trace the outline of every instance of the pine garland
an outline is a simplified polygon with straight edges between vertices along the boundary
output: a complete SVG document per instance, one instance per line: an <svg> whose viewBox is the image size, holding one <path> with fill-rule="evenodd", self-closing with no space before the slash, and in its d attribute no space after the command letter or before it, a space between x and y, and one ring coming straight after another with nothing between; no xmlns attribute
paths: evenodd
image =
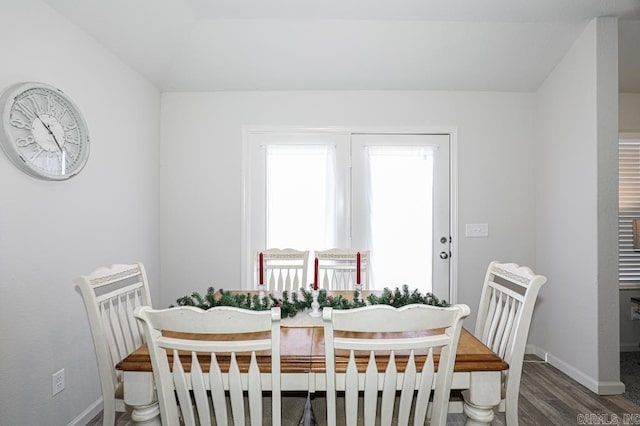
<svg viewBox="0 0 640 426"><path fill-rule="evenodd" d="M312 292L301 288L302 299L299 299L297 292L292 292L290 297L288 291L283 291L281 299L270 294L260 298L258 294L233 292L220 289L216 292L215 288L210 286L204 296L197 292L177 299L177 306L194 306L205 310L219 306L227 306L260 311L280 306L282 318L293 317L298 313L310 308L313 300ZM399 307L411 304L423 304L444 307L451 306L446 300L441 300L430 292L423 296L417 289L410 293L408 285L403 285L402 290L397 287L393 292L388 288L384 289L381 295L370 294L365 301L358 299L358 291L354 291L352 301L341 295L328 295L327 290L321 289L318 293L318 301L320 308L329 307L336 309L350 309L379 304L388 305L395 307Z"/></svg>

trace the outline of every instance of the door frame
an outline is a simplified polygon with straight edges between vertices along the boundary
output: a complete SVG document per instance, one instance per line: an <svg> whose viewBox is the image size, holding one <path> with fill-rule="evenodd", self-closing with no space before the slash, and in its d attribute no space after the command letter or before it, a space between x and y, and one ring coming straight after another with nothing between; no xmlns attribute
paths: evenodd
<svg viewBox="0 0 640 426"><path fill-rule="evenodd" d="M450 282L448 301L453 304L457 303L458 297L458 203L457 196L458 192L457 147L458 131L456 127L446 126L338 126L316 127L256 125L245 125L242 129L243 134L242 151L242 185L241 210L242 214L241 229L241 268L240 275L242 288L247 289L251 288L253 264L253 255L250 251L251 219L250 215L251 211L250 198L251 193L249 135L257 133L317 133L322 132L348 135L350 140L352 134L356 133L361 134L373 133L378 134L412 135L429 134L448 134L450 139L450 189L450 234L451 238L449 270Z"/></svg>

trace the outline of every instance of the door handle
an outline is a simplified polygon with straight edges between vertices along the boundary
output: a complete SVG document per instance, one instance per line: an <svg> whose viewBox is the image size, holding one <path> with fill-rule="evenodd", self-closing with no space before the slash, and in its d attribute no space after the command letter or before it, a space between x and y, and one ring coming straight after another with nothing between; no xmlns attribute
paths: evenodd
<svg viewBox="0 0 640 426"><path fill-rule="evenodd" d="M439 256L440 256L440 258L444 260L449 258L449 254L448 253L443 251L444 252L441 252Z"/></svg>

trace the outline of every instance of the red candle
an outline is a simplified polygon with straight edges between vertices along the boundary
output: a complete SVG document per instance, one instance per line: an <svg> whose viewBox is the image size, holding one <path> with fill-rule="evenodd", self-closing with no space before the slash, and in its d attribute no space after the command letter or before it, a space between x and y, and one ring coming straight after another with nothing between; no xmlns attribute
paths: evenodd
<svg viewBox="0 0 640 426"><path fill-rule="evenodd" d="M261 251L259 254L259 284L262 285L263 285L263 275L264 271L263 266L263 254Z"/></svg>
<svg viewBox="0 0 640 426"><path fill-rule="evenodd" d="M315 258L314 273L314 284L313 289L316 290L318 289L318 278L319 264L318 257Z"/></svg>
<svg viewBox="0 0 640 426"><path fill-rule="evenodd" d="M356 284L359 285L360 285L361 281L361 257L360 252L357 252L356 259Z"/></svg>

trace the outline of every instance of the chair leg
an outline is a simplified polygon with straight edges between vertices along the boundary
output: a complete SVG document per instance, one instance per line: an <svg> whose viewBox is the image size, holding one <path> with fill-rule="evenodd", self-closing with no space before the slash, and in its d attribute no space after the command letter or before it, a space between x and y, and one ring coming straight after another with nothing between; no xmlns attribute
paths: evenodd
<svg viewBox="0 0 640 426"><path fill-rule="evenodd" d="M518 426L518 401L517 397L511 400L507 399L505 401L505 417L507 426Z"/></svg>
<svg viewBox="0 0 640 426"><path fill-rule="evenodd" d="M111 411L105 410L103 412L103 426L110 426L115 425L115 411Z"/></svg>
<svg viewBox="0 0 640 426"><path fill-rule="evenodd" d="M110 426L115 425L115 400L107 398L103 400L103 426Z"/></svg>

